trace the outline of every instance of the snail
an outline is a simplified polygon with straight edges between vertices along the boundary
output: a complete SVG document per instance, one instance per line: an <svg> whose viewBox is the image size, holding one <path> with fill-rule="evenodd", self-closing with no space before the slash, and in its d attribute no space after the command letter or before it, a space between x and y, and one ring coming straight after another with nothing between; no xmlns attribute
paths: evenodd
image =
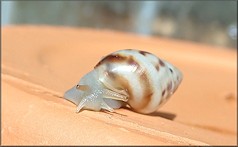
<svg viewBox="0 0 238 147"><path fill-rule="evenodd" d="M84 109L98 111L102 109L112 112L121 107L128 107L134 111L144 114L148 114L157 110L161 105L165 103L168 99L176 90L180 84L183 78L183 75L180 70L168 62L159 58L151 53L145 51L133 49L125 49L116 51L106 56L100 61L96 65L93 70L88 73L80 79L79 83L74 86L65 92L64 98L72 102L77 105L76 113Z"/></svg>

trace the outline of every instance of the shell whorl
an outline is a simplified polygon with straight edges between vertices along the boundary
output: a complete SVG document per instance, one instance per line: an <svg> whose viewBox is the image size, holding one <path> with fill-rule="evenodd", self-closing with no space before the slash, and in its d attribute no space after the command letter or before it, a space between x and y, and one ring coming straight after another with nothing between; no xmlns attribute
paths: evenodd
<svg viewBox="0 0 238 147"><path fill-rule="evenodd" d="M129 94L129 98L128 103L133 110L142 113L150 113L156 110L160 105L166 101L169 96L169 91L171 90L173 82L172 83L171 77L167 74L169 71L164 60L160 59L154 55L145 51L135 50L127 49L129 50L120 50L110 54L102 59L94 68L100 73L100 77L104 81L109 83L115 87L113 88L124 90Z"/></svg>

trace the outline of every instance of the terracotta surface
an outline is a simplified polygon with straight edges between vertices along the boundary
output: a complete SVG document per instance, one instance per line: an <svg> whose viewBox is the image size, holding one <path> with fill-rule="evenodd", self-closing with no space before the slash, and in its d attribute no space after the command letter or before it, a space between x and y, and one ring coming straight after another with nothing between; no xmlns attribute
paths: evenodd
<svg viewBox="0 0 238 147"><path fill-rule="evenodd" d="M1 100L2 116L1 137L2 145L206 145L237 145L237 101L236 50L218 48L189 42L160 38L144 37L126 33L104 30L96 30L84 28L79 29L62 27L34 26L10 26L2 28L2 79ZM94 66L102 57L116 50L130 48L141 49L153 53L177 66L184 73L184 78L179 88L169 101L156 112L150 115L142 115L126 109L118 109L116 113L102 112L97 112L85 110L80 113L75 113L76 106L62 98L63 93L72 86L76 84L83 75L92 70Z"/></svg>

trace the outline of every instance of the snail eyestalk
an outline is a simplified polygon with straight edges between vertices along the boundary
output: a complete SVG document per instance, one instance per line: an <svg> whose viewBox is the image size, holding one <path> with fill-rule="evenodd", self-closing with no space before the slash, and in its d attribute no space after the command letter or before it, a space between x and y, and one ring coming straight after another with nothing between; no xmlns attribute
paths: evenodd
<svg viewBox="0 0 238 147"><path fill-rule="evenodd" d="M85 91L89 90L91 88L87 85L76 85L76 89L80 90Z"/></svg>

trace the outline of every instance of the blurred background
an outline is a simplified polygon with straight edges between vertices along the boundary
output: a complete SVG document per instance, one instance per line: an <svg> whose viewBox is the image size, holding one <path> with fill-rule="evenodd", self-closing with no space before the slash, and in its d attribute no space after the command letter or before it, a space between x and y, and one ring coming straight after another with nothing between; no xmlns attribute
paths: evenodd
<svg viewBox="0 0 238 147"><path fill-rule="evenodd" d="M187 40L211 45L236 49L237 47L237 1L1 1L2 10L2 26L24 24L32 24L37 25L41 24L46 25L56 25L78 27L86 27L100 29L108 29L134 33L142 35L166 37Z"/></svg>

